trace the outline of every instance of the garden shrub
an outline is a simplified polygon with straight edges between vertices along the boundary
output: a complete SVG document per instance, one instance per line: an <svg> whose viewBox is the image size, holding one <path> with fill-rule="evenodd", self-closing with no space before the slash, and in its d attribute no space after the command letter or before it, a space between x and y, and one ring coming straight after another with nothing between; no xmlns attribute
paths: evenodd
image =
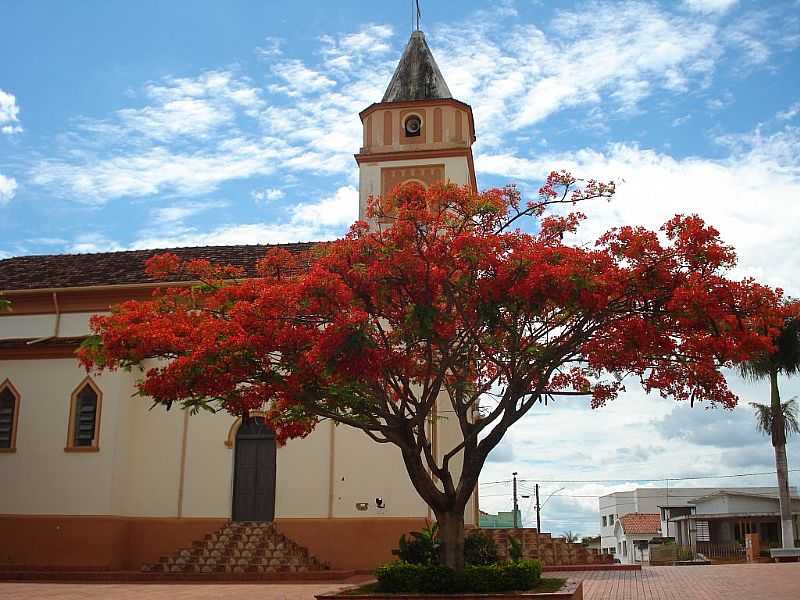
<svg viewBox="0 0 800 600"><path fill-rule="evenodd" d="M509 556L512 562L518 562L522 560L523 556L523 551L522 544L521 540L512 536L508 536L509 547L508 550Z"/></svg>
<svg viewBox="0 0 800 600"><path fill-rule="evenodd" d="M463 591L479 593L489 593L509 590L502 568L497 565L475 565L473 566L466 566L462 576L463 580Z"/></svg>
<svg viewBox="0 0 800 600"><path fill-rule="evenodd" d="M429 524L420 532L410 532L410 539L404 534L400 537L397 549L392 550L392 554L396 555L400 561L415 565L426 565L437 564L440 544L438 537L438 523L434 522L433 525Z"/></svg>
<svg viewBox="0 0 800 600"><path fill-rule="evenodd" d="M464 557L466 565L491 565L497 563L497 548L494 539L490 536L484 533L476 532L465 537L464 546Z"/></svg>
<svg viewBox="0 0 800 600"><path fill-rule="evenodd" d="M480 593L488 593L530 590L539 583L541 576L541 564L535 560L524 560L518 562L495 565L467 565L462 573L458 573L447 567L439 565L417 565L400 561L384 565L376 570L379 591L387 593L436 593L440 594L469 592Z"/></svg>
<svg viewBox="0 0 800 600"><path fill-rule="evenodd" d="M541 578L542 569L541 564L538 560L522 560L503 565L504 575L509 590L523 590L530 589L538 584Z"/></svg>

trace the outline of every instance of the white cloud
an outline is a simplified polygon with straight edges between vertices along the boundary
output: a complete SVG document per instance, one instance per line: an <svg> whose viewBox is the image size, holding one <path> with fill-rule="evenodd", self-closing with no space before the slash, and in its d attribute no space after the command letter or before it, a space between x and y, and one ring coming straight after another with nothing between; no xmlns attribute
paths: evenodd
<svg viewBox="0 0 800 600"><path fill-rule="evenodd" d="M731 42L733 47L738 48L742 56L742 67L753 67L767 64L772 53L770 41L763 36L764 30L770 27L769 13L757 13L751 12L734 24L725 30L725 37Z"/></svg>
<svg viewBox="0 0 800 600"><path fill-rule="evenodd" d="M68 248L68 252L73 253L86 253L113 252L125 250L126 248L117 242L98 232L79 234L71 243Z"/></svg>
<svg viewBox="0 0 800 600"><path fill-rule="evenodd" d="M546 30L532 24L513 24L501 29L503 36L486 27L457 24L432 35L439 62L455 96L473 102L480 138L490 145L499 144L507 132L535 124L566 108L582 106L598 106L625 111L638 110L642 100L661 88L669 90L684 89L691 81L703 85L723 50L715 24L683 17L646 3L627 2L623 3L592 3L591 10L559 11Z"/></svg>
<svg viewBox="0 0 800 600"><path fill-rule="evenodd" d="M263 58L269 59L283 54L282 47L284 43L284 39L270 36L266 36L263 45L256 48L256 53Z"/></svg>
<svg viewBox="0 0 800 600"><path fill-rule="evenodd" d="M154 103L143 108L118 110L116 114L120 126L129 135L137 133L156 140L167 141L179 136L206 138L223 126L231 127L234 123L235 111L238 107L253 116L264 106L260 90L252 86L247 78L237 78L229 71L208 71L195 78L168 78L161 82L148 84L145 88L145 94Z"/></svg>
<svg viewBox="0 0 800 600"><path fill-rule="evenodd" d="M159 209L154 213L165 222L165 227L150 228L138 236L131 246L136 249L190 246L248 244L268 244L326 240L335 239L342 236L358 216L358 192L353 186L343 186L337 190L333 196L314 202L298 204L291 209L290 218L286 221L223 225L207 231L181 226L179 222L191 213L192 209L206 210L213 207L203 203L192 203ZM265 190L266 193L276 190Z"/></svg>
<svg viewBox="0 0 800 600"><path fill-rule="evenodd" d="M359 206L359 194L357 188L350 186L345 186L339 188L332 197L324 199L316 203L300 203L293 207L292 223L305 223L322 227L346 227L357 221Z"/></svg>
<svg viewBox="0 0 800 600"><path fill-rule="evenodd" d="M156 224L163 223L170 225L184 220L190 217L212 209L221 209L229 206L229 202L220 201L215 202L187 202L154 209L151 214Z"/></svg>
<svg viewBox="0 0 800 600"><path fill-rule="evenodd" d="M603 151L587 149L567 153L543 155L533 159L522 159L509 154L482 155L475 158L478 171L529 181L541 180L550 170L565 168L582 177L616 179L619 183L617 196L609 203L588 204L580 209L589 215L581 239L593 239L612 226L634 223L656 228L676 213L697 213L720 230L722 237L737 248L739 255L738 275L749 274L772 285L782 287L792 294L800 294L800 254L796 250L796 223L800 222L800 203L791 200L800 197L800 128L787 127L769 135L756 131L745 136L719 138L732 149L729 158L716 160L697 157L677 158L630 144L612 144Z"/></svg>
<svg viewBox="0 0 800 600"><path fill-rule="evenodd" d="M729 106L733 103L735 99L733 95L730 91L726 91L720 96L722 97L711 98L706 101L706 107L710 110L715 111L723 109Z"/></svg>
<svg viewBox="0 0 800 600"><path fill-rule="evenodd" d="M308 67L301 60L293 59L273 65L273 73L283 82L279 85L270 86L270 90L274 92L283 92L294 97L324 91L334 86L336 82L324 74Z"/></svg>
<svg viewBox="0 0 800 600"><path fill-rule="evenodd" d="M254 190L251 192L251 196L255 201L260 203L274 201L284 198L286 193L281 189L277 188L268 188L266 189Z"/></svg>
<svg viewBox="0 0 800 600"><path fill-rule="evenodd" d="M271 223L252 223L221 226L209 231L200 231L193 229L184 230L176 234L167 232L162 235L154 234L143 235L132 243L132 249L161 248L192 246L236 245L241 244L274 244L304 241L317 241L334 239L342 233L331 231L326 233L311 224Z"/></svg>
<svg viewBox="0 0 800 600"><path fill-rule="evenodd" d="M204 100L191 98L184 98L170 101L156 108L152 107L147 107L140 109L123 109L118 112L120 119L130 130L140 132L146 136L161 140L170 139L177 135L189 135L199 137L204 137L221 125L230 121L233 116L228 109L219 110L209 102Z"/></svg>
<svg viewBox="0 0 800 600"><path fill-rule="evenodd" d="M705 14L717 13L720 14L725 13L737 4L739 0L684 0L684 5L689 9L693 11Z"/></svg>
<svg viewBox="0 0 800 600"><path fill-rule="evenodd" d="M337 38L333 36L322 36L321 40L325 46L322 50L325 66L330 69L341 70L351 69L356 64L360 64L375 56L389 52L391 48L389 41L393 35L393 30L389 25L375 24L370 24L365 26L358 32L342 35Z"/></svg>
<svg viewBox="0 0 800 600"><path fill-rule="evenodd" d="M780 112L776 115L778 119L783 120L790 120L794 119L798 115L800 115L800 102L796 102L785 110Z"/></svg>
<svg viewBox="0 0 800 600"><path fill-rule="evenodd" d="M315 60L284 56L275 38L264 46L270 62L265 89L273 94L269 98L251 79L233 71L212 70L187 78L169 78L145 85L146 106L123 107L107 120L77 120L78 128L54 155L33 165L31 179L59 195L74 197L77 201L99 203L115 198L170 193L189 195L208 193L227 181L271 174L277 170L350 177L354 168L352 154L361 146L362 130L357 113L380 98L396 64L405 36L396 37L388 25L368 24L354 31L323 37ZM503 146L509 135L519 133L564 109L588 108L582 127L607 130L609 121L642 110L648 97L706 89L721 57L733 46L744 49L757 62L758 44L767 44L769 27L754 27L740 21L724 31L715 19L675 12L647 2L593 2L590 10L558 11L549 24L523 23L507 3L496 5L474 18L432 29L429 39L454 96L473 104L480 145L477 155Z"/></svg>
<svg viewBox="0 0 800 600"><path fill-rule="evenodd" d="M675 118L672 122L672 127L677 127L682 125L688 122L691 118L691 114L687 114L680 117Z"/></svg>
<svg viewBox="0 0 800 600"><path fill-rule="evenodd" d="M19 107L16 102L16 97L10 93L0 89L0 133L9 135L22 132L22 128L19 124L18 114L19 112Z"/></svg>
<svg viewBox="0 0 800 600"><path fill-rule="evenodd" d="M15 196L18 186L16 179L12 177L5 176L0 173L0 206L9 203Z"/></svg>
<svg viewBox="0 0 800 600"><path fill-rule="evenodd" d="M52 188L54 193L70 196L81 203L102 204L113 198L146 196L166 192L174 192L185 195L195 195L213 191L221 182L273 173L280 161L296 153L278 140L265 138L261 143L239 138L222 141L217 148L207 153L172 152L161 147L108 158L91 157L78 164L62 159L49 159L35 164L30 173L31 182Z"/></svg>

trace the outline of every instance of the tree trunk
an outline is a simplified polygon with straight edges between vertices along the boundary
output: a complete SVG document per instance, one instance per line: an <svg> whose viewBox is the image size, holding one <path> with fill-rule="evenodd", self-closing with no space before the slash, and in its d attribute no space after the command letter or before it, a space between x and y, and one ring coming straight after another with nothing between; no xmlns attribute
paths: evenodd
<svg viewBox="0 0 800 600"><path fill-rule="evenodd" d="M795 548L794 537L793 522L791 514L791 503L788 480L788 468L785 445L774 447L777 471L777 475L779 491L780 517L781 521L782 543L782 548Z"/></svg>
<svg viewBox="0 0 800 600"><path fill-rule="evenodd" d="M464 540L465 536L464 525L464 507L450 511L436 512L436 517L439 525L440 553L440 563L458 571L464 570Z"/></svg>
<svg viewBox="0 0 800 600"><path fill-rule="evenodd" d="M778 385L778 374L776 369L770 373L771 395L772 429L772 440L774 448L777 476L780 516L783 548L795 548L793 522L791 512L791 499L789 487L788 468L785 441L785 426L783 414L781 409L780 396Z"/></svg>

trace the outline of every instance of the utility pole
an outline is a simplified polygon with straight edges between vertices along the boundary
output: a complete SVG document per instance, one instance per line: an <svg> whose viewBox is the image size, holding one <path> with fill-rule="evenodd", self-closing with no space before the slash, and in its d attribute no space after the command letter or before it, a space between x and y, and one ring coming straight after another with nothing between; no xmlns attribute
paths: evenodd
<svg viewBox="0 0 800 600"><path fill-rule="evenodd" d="M515 529L519 527L518 518L518 506L517 483L517 472L513 472L513 526Z"/></svg>
<svg viewBox="0 0 800 600"><path fill-rule="evenodd" d="M537 533L541 532L540 508L539 493L539 485L538 482L535 486L536 515L536 523Z"/></svg>

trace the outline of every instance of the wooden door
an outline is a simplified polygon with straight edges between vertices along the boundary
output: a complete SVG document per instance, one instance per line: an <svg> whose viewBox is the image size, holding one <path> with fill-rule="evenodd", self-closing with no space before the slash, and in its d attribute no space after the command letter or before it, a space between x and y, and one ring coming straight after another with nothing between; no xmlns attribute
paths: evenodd
<svg viewBox="0 0 800 600"><path fill-rule="evenodd" d="M246 418L237 432L235 454L233 504L232 515L234 521L272 521L274 517L276 470L276 447L274 433L264 422L262 418Z"/></svg>

